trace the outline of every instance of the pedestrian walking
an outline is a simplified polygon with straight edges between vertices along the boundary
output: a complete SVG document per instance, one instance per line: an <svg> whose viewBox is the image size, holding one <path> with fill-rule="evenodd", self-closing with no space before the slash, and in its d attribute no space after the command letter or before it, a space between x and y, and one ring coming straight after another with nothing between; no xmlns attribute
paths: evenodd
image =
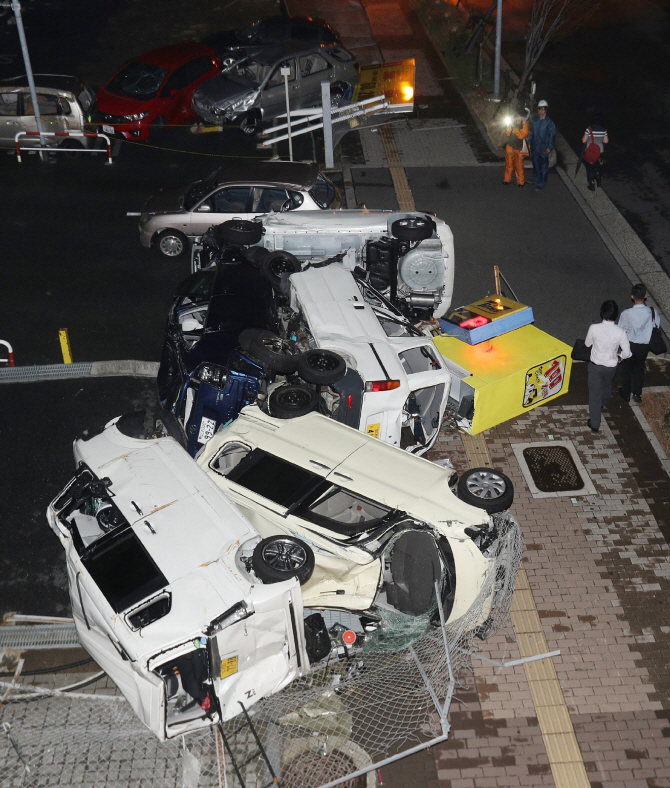
<svg viewBox="0 0 670 788"><path fill-rule="evenodd" d="M601 306L600 313L601 323L591 325L585 339L585 345L592 348L588 371L589 411L589 420L587 424L592 432L599 432L602 410L608 403L612 393L612 383L619 360L631 357L629 341L625 331L614 323L620 313L615 301L607 300Z"/></svg>
<svg viewBox="0 0 670 788"><path fill-rule="evenodd" d="M531 124L529 138L534 173L535 189L540 190L544 188L547 180L549 165L549 155L554 148L556 129L554 122L547 116L548 104L546 100L540 100L538 104L538 115L533 120Z"/></svg>
<svg viewBox="0 0 670 788"><path fill-rule="evenodd" d="M582 142L585 146L582 158L586 171L589 190L594 191L601 186L601 181L604 147L609 141L607 129L603 124L600 118L596 118L597 122L587 128L582 138Z"/></svg>
<svg viewBox="0 0 670 788"><path fill-rule="evenodd" d="M529 135L529 125L519 113L510 117L506 131L507 137L505 148L505 162L506 162L503 185L507 185L511 182L514 171L518 187L523 187L525 183L524 160L529 151L527 140Z"/></svg>
<svg viewBox="0 0 670 788"><path fill-rule="evenodd" d="M621 363L622 385L617 391L624 401L629 402L632 393L633 402L640 403L643 385L646 359L649 352L649 344L654 326L659 326L661 316L645 304L647 295L645 285L638 283L632 287L631 296L633 306L623 311L620 316L618 324L626 333L630 344L631 356Z"/></svg>

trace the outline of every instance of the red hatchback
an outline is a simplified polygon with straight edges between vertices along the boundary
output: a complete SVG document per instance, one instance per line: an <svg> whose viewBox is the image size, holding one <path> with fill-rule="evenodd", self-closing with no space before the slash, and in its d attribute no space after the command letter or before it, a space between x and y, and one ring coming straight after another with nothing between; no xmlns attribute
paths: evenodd
<svg viewBox="0 0 670 788"><path fill-rule="evenodd" d="M196 42L182 42L160 48L139 56L125 64L106 85L98 90L97 99L103 133L118 133L129 139L146 140L152 132L170 125L181 125L197 118L191 108L192 92L201 83L221 72L221 64L213 48Z"/></svg>

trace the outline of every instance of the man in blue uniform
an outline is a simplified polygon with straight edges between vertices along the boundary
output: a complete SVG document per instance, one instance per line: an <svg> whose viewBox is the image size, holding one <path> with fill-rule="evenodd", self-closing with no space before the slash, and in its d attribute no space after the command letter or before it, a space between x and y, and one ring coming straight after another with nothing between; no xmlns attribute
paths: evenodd
<svg viewBox="0 0 670 788"><path fill-rule="evenodd" d="M542 99L538 104L538 115L532 121L529 138L534 172L535 190L542 190L546 184L549 165L549 155L554 147L556 128L554 122L547 116L548 102Z"/></svg>

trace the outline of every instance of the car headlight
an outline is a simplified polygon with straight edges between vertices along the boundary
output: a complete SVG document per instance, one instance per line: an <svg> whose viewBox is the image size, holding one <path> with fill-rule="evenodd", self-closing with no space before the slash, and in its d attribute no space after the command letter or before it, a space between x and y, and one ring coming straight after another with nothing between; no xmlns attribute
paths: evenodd
<svg viewBox="0 0 670 788"><path fill-rule="evenodd" d="M246 602L240 602L234 605L212 621L206 631L206 635L210 636L216 634L233 624L249 617L255 612L251 601Z"/></svg>
<svg viewBox="0 0 670 788"><path fill-rule="evenodd" d="M202 363L193 376L202 383L206 383L213 386L222 387L226 384L228 371L226 367L208 363Z"/></svg>
<svg viewBox="0 0 670 788"><path fill-rule="evenodd" d="M131 121L137 121L142 119L148 116L149 112L142 112L144 113L140 113L123 116L124 120Z"/></svg>

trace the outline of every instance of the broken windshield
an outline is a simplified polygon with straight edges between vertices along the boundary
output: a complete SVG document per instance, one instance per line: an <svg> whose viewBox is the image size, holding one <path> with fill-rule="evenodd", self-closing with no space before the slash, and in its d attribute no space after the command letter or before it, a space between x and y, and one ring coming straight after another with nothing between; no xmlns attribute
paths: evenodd
<svg viewBox="0 0 670 788"><path fill-rule="evenodd" d="M131 61L107 84L107 90L120 95L138 99L150 99L156 96L169 70L152 64L136 61Z"/></svg>

